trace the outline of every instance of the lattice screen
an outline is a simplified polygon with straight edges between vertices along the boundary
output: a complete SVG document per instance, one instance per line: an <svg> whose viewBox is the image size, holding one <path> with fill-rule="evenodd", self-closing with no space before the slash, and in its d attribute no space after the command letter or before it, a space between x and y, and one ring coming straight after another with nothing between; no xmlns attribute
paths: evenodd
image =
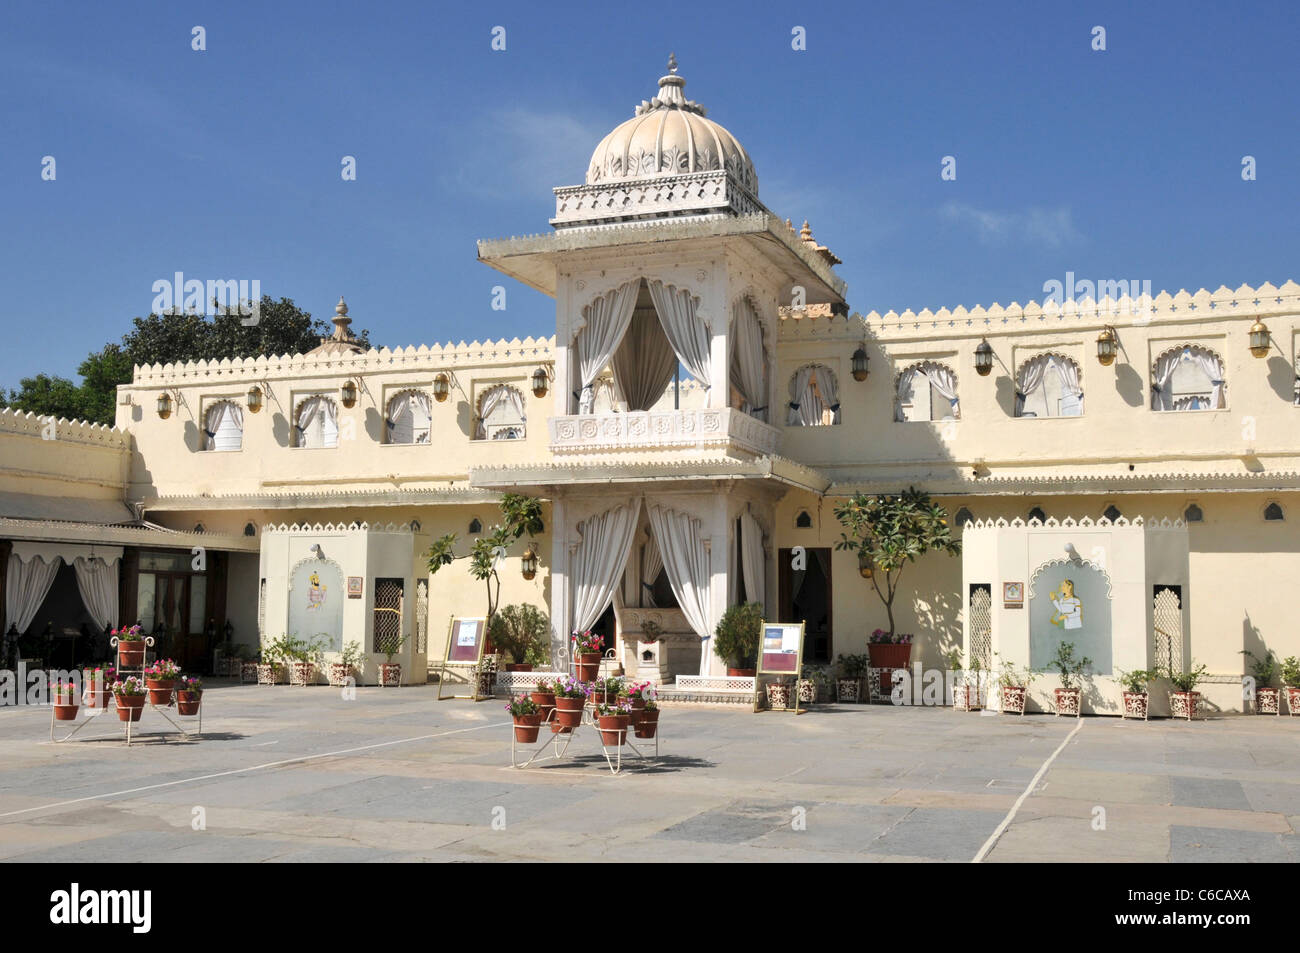
<svg viewBox="0 0 1300 953"><path fill-rule="evenodd" d="M986 671L991 667L991 630L992 608L991 587L978 586L972 589L970 597L970 630L969 665L977 660Z"/></svg>
<svg viewBox="0 0 1300 953"><path fill-rule="evenodd" d="M1157 667L1170 671L1183 672L1182 644L1182 615L1180 597L1172 588L1159 588L1155 594L1153 609L1153 653Z"/></svg>
<svg viewBox="0 0 1300 953"><path fill-rule="evenodd" d="M416 625L416 631L414 651L418 653L427 653L427 624L428 602L428 586L427 581L422 580L417 583Z"/></svg>
<svg viewBox="0 0 1300 953"><path fill-rule="evenodd" d="M382 653L391 648L395 651L402 637L402 617L403 583L402 579L386 578L378 578L375 583L373 612L374 620L374 642L376 652Z"/></svg>

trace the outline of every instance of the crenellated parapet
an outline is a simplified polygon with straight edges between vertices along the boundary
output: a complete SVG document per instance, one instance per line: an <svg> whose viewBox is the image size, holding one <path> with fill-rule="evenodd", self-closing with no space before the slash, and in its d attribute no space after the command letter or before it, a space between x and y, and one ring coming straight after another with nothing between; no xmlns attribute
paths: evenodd
<svg viewBox="0 0 1300 953"><path fill-rule="evenodd" d="M82 420L56 419L49 416L5 408L0 410L0 433L26 435L50 441L59 441L105 447L115 449L125 449L129 447L129 434L117 428Z"/></svg>

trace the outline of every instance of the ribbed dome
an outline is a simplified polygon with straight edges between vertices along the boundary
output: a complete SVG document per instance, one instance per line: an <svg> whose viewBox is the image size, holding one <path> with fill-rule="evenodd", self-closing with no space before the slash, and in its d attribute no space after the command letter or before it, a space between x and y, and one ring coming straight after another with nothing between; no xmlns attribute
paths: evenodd
<svg viewBox="0 0 1300 953"><path fill-rule="evenodd" d="M677 74L676 57L669 57L670 74L659 79L660 92L657 97L637 107L634 117L619 125L600 142L593 154L586 180L589 185L622 179L640 179L726 169L757 198L757 178L750 158L735 137L721 125L706 118L704 107L684 97L685 79Z"/></svg>

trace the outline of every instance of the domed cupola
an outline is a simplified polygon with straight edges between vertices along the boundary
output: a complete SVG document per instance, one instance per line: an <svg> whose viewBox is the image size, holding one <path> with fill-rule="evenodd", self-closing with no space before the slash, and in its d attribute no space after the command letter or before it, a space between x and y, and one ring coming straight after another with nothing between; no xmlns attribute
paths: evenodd
<svg viewBox="0 0 1300 953"><path fill-rule="evenodd" d="M583 185L556 188L557 208L552 225L558 228L694 216L743 215L768 212L759 201L757 177L750 158L737 139L722 125L706 117L705 108L684 96L685 79L677 73L676 57L670 55L669 73L658 80L658 96L637 106L633 117L620 124L601 140L593 153Z"/></svg>
<svg viewBox="0 0 1300 953"><path fill-rule="evenodd" d="M722 170L729 172L757 198L757 178L751 160L737 139L723 126L707 118L704 107L684 97L685 78L677 74L676 56L669 56L669 74L659 79L659 94L652 100L642 102L635 110L634 117L619 125L603 139L594 151L586 178L588 185L612 181Z"/></svg>

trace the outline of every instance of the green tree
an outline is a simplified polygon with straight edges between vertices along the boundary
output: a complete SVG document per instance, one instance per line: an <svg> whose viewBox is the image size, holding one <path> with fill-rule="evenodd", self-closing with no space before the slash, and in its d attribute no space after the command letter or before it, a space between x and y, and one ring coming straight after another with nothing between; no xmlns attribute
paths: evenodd
<svg viewBox="0 0 1300 953"><path fill-rule="evenodd" d="M960 553L960 542L953 537L944 508L932 501L928 494L911 488L899 495L875 495L857 494L847 502L835 508L835 514L844 530L834 548L857 553L860 568L869 573L872 585L887 610L889 636L893 636L895 629L893 605L902 571L905 566L931 551L942 551L954 556Z"/></svg>
<svg viewBox="0 0 1300 953"><path fill-rule="evenodd" d="M14 410L58 418L79 419L85 418L84 409L84 397L78 385L65 378L43 374L27 378L21 378L18 390L10 390L6 405Z"/></svg>

